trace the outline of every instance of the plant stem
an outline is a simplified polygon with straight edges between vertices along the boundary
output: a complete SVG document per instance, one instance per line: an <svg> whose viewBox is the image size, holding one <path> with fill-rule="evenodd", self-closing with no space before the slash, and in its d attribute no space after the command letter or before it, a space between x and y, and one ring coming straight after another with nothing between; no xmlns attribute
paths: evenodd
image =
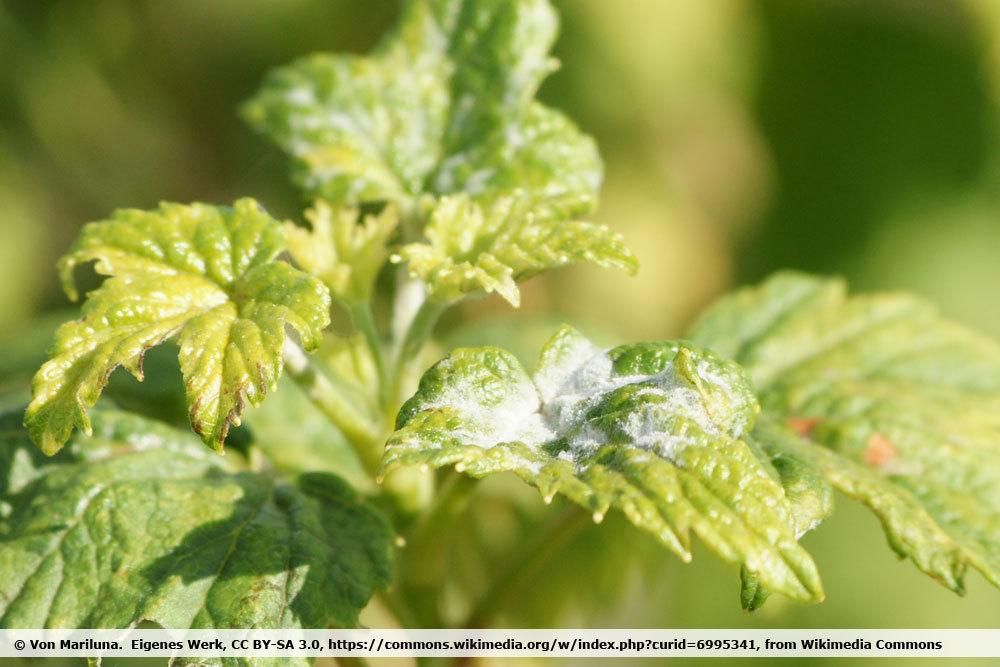
<svg viewBox="0 0 1000 667"><path fill-rule="evenodd" d="M379 454L372 445L381 436L381 429L365 417L365 411L356 405L321 372L317 369L301 347L290 338L286 338L283 354L285 371L303 390L307 396L351 442L356 452L368 471L374 475L379 463Z"/></svg>
<svg viewBox="0 0 1000 667"><path fill-rule="evenodd" d="M430 339L437 321L448 305L433 299L426 299L415 314L397 351L393 367L393 376L392 399L397 401L406 381L414 371L415 367L420 361L420 354L424 346Z"/></svg>
<svg viewBox="0 0 1000 667"><path fill-rule="evenodd" d="M387 370L384 356L385 352L382 340L376 327L371 307L369 301L350 303L350 310L355 327L363 336L369 348L375 364L379 385L377 393L380 405L385 403L389 380L386 374Z"/></svg>
<svg viewBox="0 0 1000 667"><path fill-rule="evenodd" d="M521 588L535 576L542 565L560 548L580 530L592 520L591 515L575 506L570 506L563 511L554 515L533 535L521 544L506 561L506 566L493 581L490 587L470 613L462 627L469 628L485 628L504 607L520 592Z"/></svg>
<svg viewBox="0 0 1000 667"><path fill-rule="evenodd" d="M430 506L420 514L406 535L406 542L403 552L404 557L398 571L398 592L410 602L409 608L416 616L422 627L446 627L446 622L442 616L441 597L442 583L446 577L449 553L452 543L450 536L455 523L465 510L477 484L477 480L448 469Z"/></svg>
<svg viewBox="0 0 1000 667"><path fill-rule="evenodd" d="M405 267L401 266L396 268L396 288L393 303L391 325L391 335L395 342L401 341L412 323L416 313L426 300L426 288L421 280L409 275Z"/></svg>
<svg viewBox="0 0 1000 667"><path fill-rule="evenodd" d="M407 535L407 544L412 553L422 548L429 542L439 543L441 533L448 529L456 516L461 513L476 485L476 480L470 476L447 469L445 478L440 485L432 506L419 518Z"/></svg>

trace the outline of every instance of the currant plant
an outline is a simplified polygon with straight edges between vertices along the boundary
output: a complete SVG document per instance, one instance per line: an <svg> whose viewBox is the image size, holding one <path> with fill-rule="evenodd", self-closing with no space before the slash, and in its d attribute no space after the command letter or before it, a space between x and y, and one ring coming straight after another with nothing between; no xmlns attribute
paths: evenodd
<svg viewBox="0 0 1000 667"><path fill-rule="evenodd" d="M577 261L634 272L638 264L618 234L586 220L596 204L602 169L595 143L561 113L534 101L540 82L556 66L549 54L558 20L546 0L411 0L396 27L369 56L313 55L274 71L242 112L249 123L291 157L293 179L311 203L301 223L277 220L251 198L227 206L164 204L152 211L121 210L88 225L58 267L67 295L77 299L76 269L89 263L105 281L86 295L81 318L59 328L51 357L36 374L25 415L6 414L0 446L0 627L33 627L351 627L376 592L402 625L442 624L437 583L416 576L438 557L454 508L482 476L511 471L549 502L558 494L583 509L562 511L471 605L461 625L490 624L513 577L570 530L614 510L687 562L693 534L741 572L741 605L755 610L772 591L805 603L825 596L816 565L799 540L832 513L835 489L866 504L880 520L893 550L957 593L969 565L1000 586L1000 346L940 317L931 306L905 295L848 296L841 281L786 272L720 300L679 340L601 347L569 326L556 331L529 372L512 353L493 347L456 349L432 366L428 354L438 318L457 303L495 293L517 307L520 280ZM175 340L193 436L100 398L119 365L141 381L146 350ZM288 460L283 438L319 449L339 447L358 469L350 480ZM326 421L315 434L285 404L291 381ZM238 428L270 394L283 408L233 448Z"/></svg>

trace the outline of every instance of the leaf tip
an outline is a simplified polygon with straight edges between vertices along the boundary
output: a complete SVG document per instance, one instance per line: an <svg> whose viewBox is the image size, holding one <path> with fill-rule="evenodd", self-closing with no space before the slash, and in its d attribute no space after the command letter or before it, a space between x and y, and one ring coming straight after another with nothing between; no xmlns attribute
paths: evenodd
<svg viewBox="0 0 1000 667"><path fill-rule="evenodd" d="M77 263L77 259L74 253L70 253L59 259L57 265L57 270L61 287L69 300L76 303L79 299L79 292L77 288L74 273Z"/></svg>
<svg viewBox="0 0 1000 667"><path fill-rule="evenodd" d="M51 457L58 453L64 447L64 441L47 432L39 438L32 436L33 440L42 452L47 456Z"/></svg>

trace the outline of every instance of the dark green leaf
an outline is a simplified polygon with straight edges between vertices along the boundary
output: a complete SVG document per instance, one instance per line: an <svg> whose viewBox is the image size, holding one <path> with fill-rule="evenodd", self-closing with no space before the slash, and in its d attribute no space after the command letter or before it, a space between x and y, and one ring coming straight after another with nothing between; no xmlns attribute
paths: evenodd
<svg viewBox="0 0 1000 667"><path fill-rule="evenodd" d="M148 621L170 628L352 627L374 590L386 584L390 573L390 531L384 519L337 478L326 474L304 475L289 483L222 464L224 460L200 446L194 438L149 420L116 411L96 410L93 419L93 436L76 435L57 458L40 461L13 414L2 419L5 434L0 440L0 478L5 484L2 498L9 510L0 525L0 627L126 628Z"/></svg>

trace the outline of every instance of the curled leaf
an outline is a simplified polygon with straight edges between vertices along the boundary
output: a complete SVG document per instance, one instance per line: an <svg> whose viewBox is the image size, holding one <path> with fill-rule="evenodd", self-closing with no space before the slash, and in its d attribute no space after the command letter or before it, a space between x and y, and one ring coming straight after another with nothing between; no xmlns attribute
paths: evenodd
<svg viewBox="0 0 1000 667"><path fill-rule="evenodd" d="M258 405L280 376L286 324L294 327L307 349L315 348L329 320L330 295L323 283L275 258L285 247L281 226L250 199L241 199L231 208L204 205L162 204L156 211L118 210L108 219L86 225L71 252L60 261L60 273L68 295L78 297L72 274L77 265L95 260L96 272L110 277L86 298L82 318L59 328L52 356L36 374L24 422L33 440L49 455L60 449L76 426L89 433L91 427L87 412L96 402L112 371L121 364L141 381L144 351L178 334L180 354L192 426L207 444L221 451L230 424L238 424L247 402Z"/></svg>
<svg viewBox="0 0 1000 667"><path fill-rule="evenodd" d="M387 244L398 226L398 216L393 208L387 207L379 215L363 215L356 209L330 205L319 199L311 209L305 213L310 225L309 230L289 222L284 224L289 253L295 262L310 274L319 277L327 286L333 295L349 302L365 302L370 298L377 275L389 255Z"/></svg>
<svg viewBox="0 0 1000 667"><path fill-rule="evenodd" d="M476 477L511 470L550 499L557 492L586 507L598 522L612 506L620 510L637 526L653 533L662 543L687 561L690 557L690 531L694 532L725 560L742 565L768 587L798 600L819 600L823 594L814 563L796 541L794 518L783 488L742 439L751 430L757 405L747 379L739 367L686 343L648 343L601 350L571 328L564 328L545 347L538 370L530 377L511 354L496 348L458 349L426 373L415 396L403 406L397 420L397 430L387 445L383 466L386 471L401 465L452 465Z"/></svg>

